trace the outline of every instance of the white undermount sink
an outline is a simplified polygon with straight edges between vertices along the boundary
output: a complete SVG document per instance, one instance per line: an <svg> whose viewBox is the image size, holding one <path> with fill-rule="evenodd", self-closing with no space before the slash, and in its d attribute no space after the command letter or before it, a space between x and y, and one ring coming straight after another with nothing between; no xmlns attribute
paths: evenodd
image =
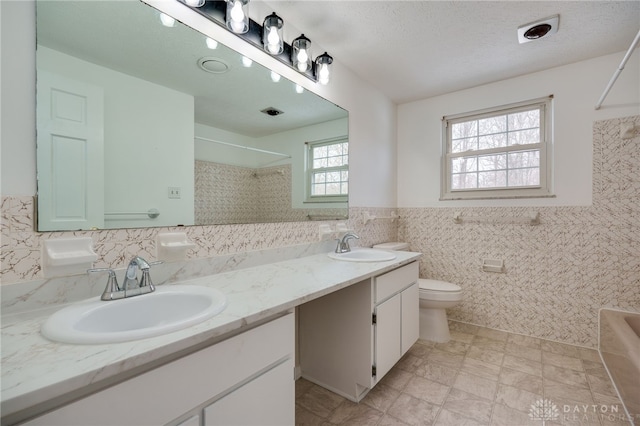
<svg viewBox="0 0 640 426"><path fill-rule="evenodd" d="M160 335L186 328L204 321L222 312L226 307L226 296L218 290L206 287L190 285L157 285L155 292L119 300L105 301L95 298L73 304L61 309L50 316L43 325L41 331L44 336L54 341L77 344L97 344L121 342L141 339Z"/></svg>
<svg viewBox="0 0 640 426"><path fill-rule="evenodd" d="M368 248L355 248L348 252L342 253L329 252L328 255L331 259L354 262L373 262L394 260L397 256L393 253L388 251Z"/></svg>

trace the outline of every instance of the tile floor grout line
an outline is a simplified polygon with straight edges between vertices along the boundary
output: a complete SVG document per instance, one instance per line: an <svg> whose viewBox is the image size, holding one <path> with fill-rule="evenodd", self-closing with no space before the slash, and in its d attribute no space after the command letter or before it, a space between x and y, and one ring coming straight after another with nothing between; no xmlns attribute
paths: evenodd
<svg viewBox="0 0 640 426"><path fill-rule="evenodd" d="M462 373L481 379L494 381L496 386L491 398L488 402L490 407L487 425L499 424L511 418L511 414L504 409L512 410L514 415L522 416L523 422L528 422L526 417L527 413L526 401L520 401L519 405L515 406L509 401L514 397L504 393L505 401L510 405L500 404L504 407L497 411L501 385L506 393L511 386L519 391L525 391L531 394L539 394L535 390L537 386L532 387L521 384L521 380L527 380L527 376L532 374L528 367L523 369L508 367L505 359L507 355L534 362L534 358L518 356L519 351L517 347L540 350L539 365L539 372L533 376L539 376L539 382L541 387L539 395L544 399L551 398L549 384L554 381L548 374L560 374L559 369L571 370L577 380L575 373L580 373L586 381L589 398L596 404L595 390L600 388L602 397L618 399L617 395L610 395L599 381L589 380L586 362L594 363L593 358L587 354L579 351L577 345L558 345L554 344L542 345L548 340L530 336L536 341L529 341L518 338L513 338L517 333L507 333L498 339L498 334L491 336L489 332L480 332L484 327L469 325L475 328L464 327L456 330L457 332L473 336L470 340L467 336L459 335L460 341L452 337L453 343L446 346L419 340L412 348L416 348L413 352L409 352L404 364L400 364L393 367L396 371L403 372L396 379L398 388L390 387L396 393L395 397L382 403L387 408L383 410L367 404L368 408L376 411L380 417L375 421L367 424L381 426L386 423L384 417L402 424L407 418L398 418L389 412L403 394L421 401L425 401L433 406L437 406L430 424L437 424L444 421L445 406L452 393L458 379ZM446 386L446 391L440 400L441 404L434 404L427 399L406 392L410 382L416 378L422 378L442 386ZM572 388L584 389L581 378L578 383L569 376L562 380L558 376L556 381L566 389L553 389L554 398L567 399L568 402L574 401ZM497 376L480 374L473 368L463 371L466 363L471 360L484 362L498 367ZM462 355L454 368L440 352L438 360L428 362L429 357L436 350L450 354L458 354ZM431 364L449 370L446 382L451 384L444 384L445 378L442 370L438 373L434 370L418 374L418 368ZM471 414L477 411L464 409L460 411L452 411L447 417L454 415L462 420L475 421ZM485 351L501 353L500 363L487 362L491 354L487 352L485 357L483 353L471 349L474 347ZM344 399L322 420L328 424L339 408L351 404ZM348 422L357 421L355 416L340 420L340 416L333 418L333 421L344 425L355 424ZM594 424L603 425L608 424L605 419L596 414L598 418L592 419ZM505 374L505 369L513 370L513 372L524 376L508 378ZM476 392L469 395L475 399L486 401L484 396L479 396ZM566 424L571 421L563 417L559 418L561 424ZM492 346L490 340L503 343L501 346ZM508 351L507 344L515 345L515 351ZM308 387L300 396L310 392L312 388ZM591 364L591 368L596 378L595 366ZM554 368L545 373L545 366ZM428 424L422 420L414 419L420 421L421 426ZM575 369L577 360L581 370ZM482 368L482 365L475 365L475 368ZM531 421L531 407L528 413ZM480 338L488 339L480 343ZM482 383L475 383L476 387ZM558 396L560 391L563 396ZM537 401L531 401L532 405ZM300 406L296 402L296 407Z"/></svg>

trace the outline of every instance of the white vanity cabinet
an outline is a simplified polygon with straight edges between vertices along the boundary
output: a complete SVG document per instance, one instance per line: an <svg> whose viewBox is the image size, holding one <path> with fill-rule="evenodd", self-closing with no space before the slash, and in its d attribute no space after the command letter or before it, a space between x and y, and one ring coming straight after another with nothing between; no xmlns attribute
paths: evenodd
<svg viewBox="0 0 640 426"><path fill-rule="evenodd" d="M249 424L280 425L295 423L294 355L295 347L295 324L293 312L149 371L57 409L25 423L29 425L178 425L182 426L203 425L245 425Z"/></svg>
<svg viewBox="0 0 640 426"><path fill-rule="evenodd" d="M359 402L366 394L396 363L418 339L419 328L418 262L413 262L384 274L367 279L336 292L299 306L299 345L301 373L303 377L353 401Z"/></svg>
<svg viewBox="0 0 640 426"><path fill-rule="evenodd" d="M374 278L373 280L375 305L374 312L374 322L376 326L375 344L376 362L376 376L381 379L418 339L419 333L419 309L418 262L410 264Z"/></svg>

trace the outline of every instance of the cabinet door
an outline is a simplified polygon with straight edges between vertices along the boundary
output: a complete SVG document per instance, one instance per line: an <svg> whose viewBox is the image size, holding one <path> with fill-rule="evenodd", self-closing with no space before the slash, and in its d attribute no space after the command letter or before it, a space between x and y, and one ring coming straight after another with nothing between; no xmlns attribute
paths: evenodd
<svg viewBox="0 0 640 426"><path fill-rule="evenodd" d="M401 354L404 355L418 339L419 335L419 287L417 282L405 290L401 293L402 309L402 322L401 326L402 333L401 350Z"/></svg>
<svg viewBox="0 0 640 426"><path fill-rule="evenodd" d="M376 318L375 333L375 352L376 380L379 381L395 364L401 358L401 293L375 307Z"/></svg>
<svg viewBox="0 0 640 426"><path fill-rule="evenodd" d="M204 426L214 426L255 425L268 426L291 425L295 424L295 411L293 402L295 398L293 375L293 361L290 359L242 386L204 409Z"/></svg>

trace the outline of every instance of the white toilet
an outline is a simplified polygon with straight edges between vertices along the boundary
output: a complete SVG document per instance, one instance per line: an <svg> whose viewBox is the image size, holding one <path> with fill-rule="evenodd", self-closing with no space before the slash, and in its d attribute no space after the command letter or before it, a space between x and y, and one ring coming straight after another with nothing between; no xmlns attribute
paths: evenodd
<svg viewBox="0 0 640 426"><path fill-rule="evenodd" d="M420 333L420 338L426 340L442 343L450 341L450 335L446 313L445 309L453 307L462 301L462 289L458 285L443 281L428 279L419 279Z"/></svg>
<svg viewBox="0 0 640 426"><path fill-rule="evenodd" d="M418 279L420 315L419 333L420 339L442 343L450 341L450 335L446 313L446 309L454 306L462 301L462 290L460 286L448 282L429 279ZM389 242L372 246L373 248L380 249L406 251L409 247L408 243L396 242Z"/></svg>

